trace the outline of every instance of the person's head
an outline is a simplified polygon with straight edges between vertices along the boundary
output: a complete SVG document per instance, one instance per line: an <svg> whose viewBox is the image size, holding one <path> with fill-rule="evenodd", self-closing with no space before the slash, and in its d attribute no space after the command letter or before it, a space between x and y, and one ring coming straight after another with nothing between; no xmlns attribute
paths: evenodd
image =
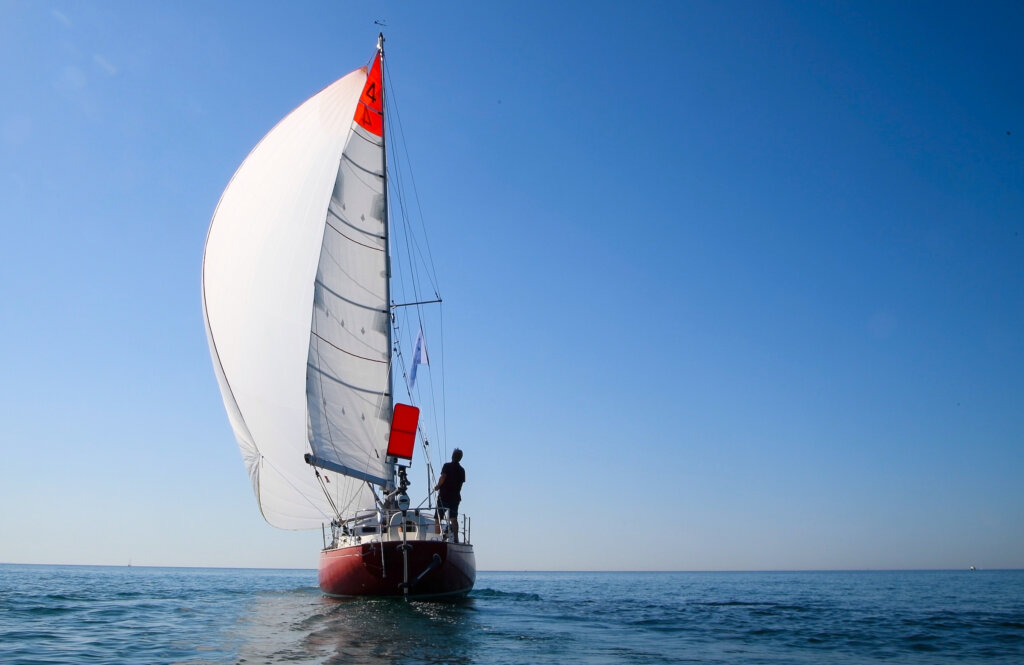
<svg viewBox="0 0 1024 665"><path fill-rule="evenodd" d="M463 456L463 452L459 448L455 448L453 452L451 457L452 461L457 463L461 460Z"/></svg>

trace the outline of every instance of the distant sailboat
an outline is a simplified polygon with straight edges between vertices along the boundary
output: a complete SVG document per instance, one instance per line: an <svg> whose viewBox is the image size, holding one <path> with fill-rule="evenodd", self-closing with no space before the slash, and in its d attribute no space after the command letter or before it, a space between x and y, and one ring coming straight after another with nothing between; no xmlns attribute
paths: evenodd
<svg viewBox="0 0 1024 665"><path fill-rule="evenodd" d="M467 522L453 526L437 514L432 494L413 507L408 496L408 475L418 431L425 450L417 406L395 403L394 386L401 355L396 336L396 309L425 302L395 303L392 298L388 155L385 148L384 55L382 34L372 63L341 78L296 108L263 138L237 170L223 194L212 219L204 253L202 281L204 315L210 349L223 400L264 518L273 526L288 529L331 528L320 558L319 583L325 594L430 597L466 595L474 585L476 564ZM429 455L425 454L429 488L433 486Z"/></svg>

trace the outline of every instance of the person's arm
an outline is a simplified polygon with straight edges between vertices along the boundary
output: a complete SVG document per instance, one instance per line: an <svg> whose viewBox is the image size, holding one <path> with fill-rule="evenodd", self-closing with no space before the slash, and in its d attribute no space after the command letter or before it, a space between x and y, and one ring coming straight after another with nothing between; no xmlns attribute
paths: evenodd
<svg viewBox="0 0 1024 665"><path fill-rule="evenodd" d="M438 490L442 486L446 479L446 474L442 473L438 480L437 484L435 486L434 491Z"/></svg>

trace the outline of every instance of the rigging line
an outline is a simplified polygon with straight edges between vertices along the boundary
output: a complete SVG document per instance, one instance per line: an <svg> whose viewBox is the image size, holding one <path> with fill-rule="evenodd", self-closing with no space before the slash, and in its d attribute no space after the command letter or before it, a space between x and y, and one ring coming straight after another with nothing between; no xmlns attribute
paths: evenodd
<svg viewBox="0 0 1024 665"><path fill-rule="evenodd" d="M442 401L442 421L443 425L442 430L442 439L443 447L447 450L447 434L446 387L445 356L444 341L445 337L444 332L444 326L443 307L439 307L439 311L441 344L441 379Z"/></svg>
<svg viewBox="0 0 1024 665"><path fill-rule="evenodd" d="M408 367L405 363L405 355L399 350L395 353L400 359L402 367L402 374L407 394L409 395L410 401L422 403L425 401L414 399L410 385L410 375ZM433 488L433 482L429 480L433 473L433 468L432 461L429 456L429 451L424 443L424 457L428 473L428 481ZM421 421L417 426L417 430L421 437L421 441L426 442L428 438ZM434 418L436 424L436 406L434 409ZM436 401L431 399L431 405Z"/></svg>
<svg viewBox="0 0 1024 665"><path fill-rule="evenodd" d="M409 376L412 370L412 365L406 366L404 354L400 354L402 361L403 375L406 380L406 387L411 399L414 398L412 394L414 387L410 385L410 380ZM424 333L424 346L428 348L427 339L427 333L421 316L417 316L417 321L419 325L419 330ZM421 307L417 306L415 308L418 314ZM410 335L410 342L416 343ZM429 351L426 352L429 359ZM424 400L417 400L422 403ZM409 328L410 332L413 329ZM433 393L431 390L431 396Z"/></svg>
<svg viewBox="0 0 1024 665"><path fill-rule="evenodd" d="M411 301L418 301L420 294L414 272L405 270L399 271L399 280L401 284L403 295L411 294ZM410 314L407 310L400 313L403 323L408 323ZM409 284L405 284L408 278Z"/></svg>
<svg viewBox="0 0 1024 665"><path fill-rule="evenodd" d="M417 426L417 430L420 436L424 462L426 466L428 484L427 501L433 496L434 492L433 488L436 483L436 475L426 433L421 421ZM402 366L402 373L407 395L408 393L411 402L422 401L413 399L412 392L409 385L409 375L408 370L405 364L405 357L401 350L402 339L399 339L399 343L396 347L396 354L399 359ZM400 338L400 329L397 322L393 326L396 332L396 336ZM435 415L434 422L436 429L436 406L434 410ZM430 403L434 404L435 400L432 398Z"/></svg>
<svg viewBox="0 0 1024 665"><path fill-rule="evenodd" d="M422 402L426 400L416 400L413 395L413 388L410 384L410 365L406 365L405 355L400 351L407 340L402 339L401 330L396 317L393 326L398 343L396 347L396 353L401 364L403 381L406 393L412 402ZM427 327L424 322L422 305L427 303L409 303L415 307L417 321L420 330L424 332L424 344L429 348ZM436 429L437 425L437 409L435 396L436 392L433 388L433 378L432 373L430 379L431 384L430 393L431 397L430 401L433 414L433 422L435 429L435 438L438 433ZM418 429L422 438L426 440L425 430L420 425ZM432 466L429 461L427 466Z"/></svg>
<svg viewBox="0 0 1024 665"><path fill-rule="evenodd" d="M421 233L417 235L412 229L413 215L408 202L405 203L407 232L411 240L409 254L410 263L417 263L422 265L426 278L434 292L439 298L439 282L429 247L429 238L427 234L421 206L418 200L418 194L415 190L415 180L410 167L406 165L409 172L409 179L412 183L414 191L414 201L418 210ZM428 249L428 255L424 256L419 238L420 234ZM404 147L407 154L408 148Z"/></svg>
<svg viewBox="0 0 1024 665"><path fill-rule="evenodd" d="M278 468L265 456L261 452L260 457L260 463L264 462L282 478L299 496L324 517L330 517L323 509L322 506L316 504L301 490L292 483L290 478ZM261 510L262 513L262 505Z"/></svg>
<svg viewBox="0 0 1024 665"><path fill-rule="evenodd" d="M358 497L360 492L363 488L362 483L369 485L369 481L361 481L354 492L351 492L349 500L339 513L339 519L348 512L352 505ZM350 481L355 479L346 477L346 481ZM345 483L350 486L351 486L351 483ZM349 495L348 490L345 495Z"/></svg>
<svg viewBox="0 0 1024 665"><path fill-rule="evenodd" d="M436 483L433 462L430 457L430 451L428 446L426 433L421 421L417 426L417 430L420 436L423 453L423 457L426 467L428 484L427 501L432 496L434 492L433 488ZM405 358L398 347L395 354L399 357L402 367L402 374L404 381L407 394L412 402L416 402L412 395L409 384L409 374L405 364ZM395 328L397 334L398 327L396 323Z"/></svg>
<svg viewBox="0 0 1024 665"><path fill-rule="evenodd" d="M397 341L394 352L394 357L398 358L406 394L411 402L417 401L413 398L412 389L409 384L409 371L405 361L405 357L401 350L405 341L401 337L401 328L396 321L391 325Z"/></svg>
<svg viewBox="0 0 1024 665"><path fill-rule="evenodd" d="M366 481L365 484L373 499L376 507L383 512L385 508L384 505L372 483Z"/></svg>
<svg viewBox="0 0 1024 665"><path fill-rule="evenodd" d="M407 375L409 368L405 364L404 356L402 359L406 390L409 395L411 400L416 401L414 399L412 386L409 385L409 379ZM423 326L422 311L420 305L416 304L413 308L415 312L417 322L421 330L425 327ZM410 271L413 282L413 293L418 296L419 290L417 282L416 284L414 267L410 262ZM401 320L408 324L414 313L405 310L401 314ZM413 327L407 326L410 331L410 342L412 341L411 332ZM408 238L408 225L405 226L406 236ZM398 336L403 345L406 341L401 339L400 333Z"/></svg>
<svg viewBox="0 0 1024 665"><path fill-rule="evenodd" d="M411 227L409 212L406 206L405 189L401 180L400 164L396 172L398 180L396 190L401 213L400 220L402 224L403 238L405 245L405 252L404 257L409 267L409 277L412 282L412 287L414 296L413 300L419 300L422 292L419 286L418 272L415 263L415 254L413 250L415 242Z"/></svg>
<svg viewBox="0 0 1024 665"><path fill-rule="evenodd" d="M430 454L431 450L428 450L429 443L425 437L422 438L423 444L424 458L426 462L428 477L428 498L433 495L436 484L436 476Z"/></svg>
<svg viewBox="0 0 1024 665"><path fill-rule="evenodd" d="M412 227L412 217L405 201L404 186L402 204L404 216L403 220L407 247L406 251L411 273L418 277L420 271L416 267L418 258L426 273L426 277L436 296L439 290L436 279L436 274L432 277L430 273L427 269L430 268L424 258L417 239L417 236ZM415 286L417 295L422 292L418 284Z"/></svg>
<svg viewBox="0 0 1024 665"><path fill-rule="evenodd" d="M418 276L419 272L413 259L415 255L415 237L413 233L408 212L405 203L405 194L404 189L400 183L397 189L391 189L399 195L400 209L403 214L401 219L406 249L405 257L409 266L409 277L412 282L413 293L418 298L421 292ZM410 384L409 367L402 356L403 377L406 391L412 401L424 401L414 399L413 388ZM423 317L423 311L418 303L412 303L416 305L415 314L419 329L424 331L424 339L426 342L426 328ZM435 427L437 422L437 413L436 400L431 398L431 406L433 411ZM432 374L430 380L431 384L430 395L436 395L433 386L433 379ZM412 317L413 313L403 314L402 319L406 320ZM399 333L399 340L404 343ZM399 273L403 279L403 274Z"/></svg>
<svg viewBox="0 0 1024 665"><path fill-rule="evenodd" d="M403 180L402 161L395 159L389 165L389 180L394 186L389 188L389 192L395 192L401 219L400 227L404 234L406 257L409 267L409 274L415 299L419 300L420 289L416 258L418 256L422 265L433 273L433 280L428 272L427 276L434 288L435 296L440 299L437 286L436 271L427 241L428 260L424 257L412 228L411 217ZM385 126L393 146L402 145L410 178L413 184L423 235L426 240L426 230L414 178L412 174L408 148L397 107L394 103L393 89L388 89L388 110L389 115L394 113L401 135L396 134L391 122L386 122ZM412 388L409 384L409 371L403 354L399 352L398 356L406 391L413 402ZM430 391L435 433L438 425L433 373L430 372ZM416 317L420 330L424 330L424 341L427 341L422 309L416 306ZM396 315L393 321L399 348L404 344ZM429 450L424 449L429 471L433 467L429 458ZM401 321L406 321L413 315L402 312ZM399 281L404 285L405 274L398 272ZM425 442L424 429L418 428ZM389 83L389 76L384 80Z"/></svg>
<svg viewBox="0 0 1024 665"><path fill-rule="evenodd" d="M407 320L408 314L403 307L400 312L393 305L390 309L390 323L395 330L395 341L402 341L398 329L400 320L404 324ZM392 288L392 296L396 296L399 291L404 297L409 289L408 289L405 283L405 279L404 270L395 270L392 282L392 286L397 288ZM396 302L393 300L392 305Z"/></svg>
<svg viewBox="0 0 1024 665"><path fill-rule="evenodd" d="M432 283L437 291L438 282L436 272L436 268L433 259L428 236L426 232L425 221L416 185L411 166L411 159L408 152L408 148L404 133L404 128L402 124L399 110L395 98L393 87L389 86L389 94L390 104L394 111L396 122L401 139L400 143L406 155L405 159L409 169L409 174L412 185L414 198L419 212L421 225L423 232L424 240L427 250L428 264L433 275ZM394 136L394 130L392 130L392 136Z"/></svg>
<svg viewBox="0 0 1024 665"><path fill-rule="evenodd" d="M428 266L422 255L412 229L411 215L407 202L406 189L403 181L404 177L401 160L395 160L396 168L394 172L394 177L400 210L406 248L406 256L410 269L410 277L413 281L414 294L418 300L421 292L418 283L418 272L415 259L418 255L426 269ZM405 142L404 134L398 137L389 122L387 128L391 137L393 146ZM436 295L438 292L436 278L430 281ZM406 146L405 151L407 157L409 152ZM409 168L407 163L405 168ZM411 169L409 173L411 179Z"/></svg>
<svg viewBox="0 0 1024 665"><path fill-rule="evenodd" d="M416 239L411 226L409 213L406 203L405 189L399 182L397 191L400 208L402 213L400 229L402 233L401 238L405 246L405 250L402 255L408 267L408 276L404 275L404 271L399 273L403 286L407 277L411 281L412 296L411 300L423 302L425 298L421 295L424 291L420 285L420 271L417 267L415 259L416 255ZM422 320L422 315L418 312L418 319ZM438 293L435 288L435 296Z"/></svg>
<svg viewBox="0 0 1024 665"><path fill-rule="evenodd" d="M411 278L413 282L414 290L418 298L421 291L420 289L418 275L410 257L409 264L410 263ZM414 307L415 316L420 330L424 330L423 313L422 306L418 305ZM407 249L408 247L408 239L411 238L411 230L409 227L408 220L406 220L407 242ZM410 256L411 258L411 248L410 250Z"/></svg>
<svg viewBox="0 0 1024 665"><path fill-rule="evenodd" d="M341 519L341 514L337 507L326 486L325 479L320 475L319 469L315 469L315 475L329 503L337 518Z"/></svg>
<svg viewBox="0 0 1024 665"><path fill-rule="evenodd" d="M429 370L428 373L430 385L431 405L433 416L433 422L435 430L435 439L439 433L437 429L438 420L437 407L437 401L434 397L437 393L434 387L434 374L432 370ZM424 335L424 346L429 348L428 340L425 332ZM421 329L423 328L422 317L421 319ZM429 358L429 351L428 353L428 360Z"/></svg>
<svg viewBox="0 0 1024 665"><path fill-rule="evenodd" d="M398 282L400 292L404 295L411 290L412 298L403 298L403 300L419 300L419 295L415 285L406 286L406 270L395 270L393 273L393 280ZM402 190L400 180L389 189L398 200L400 213L402 210L402 198L401 194ZM398 234L397 231L401 230L407 233L407 229L403 229L401 225L392 225L392 230L397 232L392 234L392 246L399 246ZM401 255L394 260L396 265L401 264ZM399 213L399 221L404 217ZM404 312L402 315L404 321L406 316Z"/></svg>
<svg viewBox="0 0 1024 665"><path fill-rule="evenodd" d="M428 370L430 385L430 407L433 413L432 424L434 428L435 440L439 434L437 428L438 424L437 411L437 400L433 397L437 394L433 386L433 372ZM430 452L425 443L423 448L428 472L428 479L431 489L434 483L429 480L433 473L433 464L430 458ZM409 372L408 368L405 364L404 354L399 354L402 360L403 374L405 381L407 391L412 400L412 388L410 385ZM428 438L426 431L421 422L417 425L417 429L423 442L426 442ZM424 345L429 348L426 332L424 332ZM426 330L421 318L420 322L422 330ZM427 400L417 400L422 404Z"/></svg>
<svg viewBox="0 0 1024 665"><path fill-rule="evenodd" d="M424 321L423 310L422 304L417 304L415 308L416 317L419 329L423 336L424 350L429 360L429 349L432 344L432 338ZM436 427L437 421L437 411L435 395L436 395L433 384L433 372L428 370L430 386L429 392L435 430L434 434L437 435Z"/></svg>

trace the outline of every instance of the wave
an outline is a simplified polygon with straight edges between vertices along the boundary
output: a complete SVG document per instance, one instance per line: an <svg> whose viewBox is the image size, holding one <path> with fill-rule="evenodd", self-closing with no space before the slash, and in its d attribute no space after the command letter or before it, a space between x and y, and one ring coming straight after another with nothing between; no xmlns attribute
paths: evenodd
<svg viewBox="0 0 1024 665"><path fill-rule="evenodd" d="M514 601L521 601L538 602L542 600L540 595L535 593L517 592L510 592L493 589L476 589L470 593L469 597L474 598L495 598L506 599Z"/></svg>

